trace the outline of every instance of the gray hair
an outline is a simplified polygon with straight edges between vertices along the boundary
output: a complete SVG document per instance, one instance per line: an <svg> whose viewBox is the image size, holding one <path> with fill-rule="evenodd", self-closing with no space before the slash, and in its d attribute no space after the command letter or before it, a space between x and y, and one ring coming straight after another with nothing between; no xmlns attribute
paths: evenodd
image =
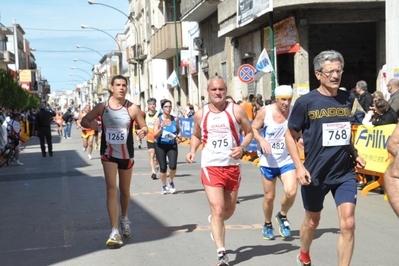
<svg viewBox="0 0 399 266"><path fill-rule="evenodd" d="M216 75L214 76L213 76L210 78L209 79L207 83L207 89L209 89L211 81L212 80L216 79L220 79L224 81L223 82L226 89L227 87L227 85L225 79L223 77Z"/></svg>
<svg viewBox="0 0 399 266"><path fill-rule="evenodd" d="M363 80L361 80L356 83L356 87L357 87L364 91L367 91L367 83Z"/></svg>
<svg viewBox="0 0 399 266"><path fill-rule="evenodd" d="M331 61L331 62L335 61L339 61L341 62L342 70L344 67L344 59L341 53L338 52L334 50L325 50L327 51L323 51L316 56L313 61L314 69L316 71L321 72L323 69L323 65L325 61Z"/></svg>

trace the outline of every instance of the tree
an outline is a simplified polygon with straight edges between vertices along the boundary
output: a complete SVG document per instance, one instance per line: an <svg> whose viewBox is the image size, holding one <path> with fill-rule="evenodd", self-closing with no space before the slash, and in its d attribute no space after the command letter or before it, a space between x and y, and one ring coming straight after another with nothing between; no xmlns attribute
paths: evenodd
<svg viewBox="0 0 399 266"><path fill-rule="evenodd" d="M0 105L5 107L9 109L16 109L20 110L26 108L37 108L40 102L37 98L29 94L26 90L21 87L13 77L10 72L6 70L0 69Z"/></svg>

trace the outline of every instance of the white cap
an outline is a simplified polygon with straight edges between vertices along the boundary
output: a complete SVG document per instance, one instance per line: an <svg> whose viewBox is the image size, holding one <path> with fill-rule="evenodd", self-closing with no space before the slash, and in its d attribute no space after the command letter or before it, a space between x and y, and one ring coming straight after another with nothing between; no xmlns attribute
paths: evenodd
<svg viewBox="0 0 399 266"><path fill-rule="evenodd" d="M278 86L275 90L275 95L276 99L281 98L292 98L293 94L293 90L291 86L287 85L280 85L282 86Z"/></svg>

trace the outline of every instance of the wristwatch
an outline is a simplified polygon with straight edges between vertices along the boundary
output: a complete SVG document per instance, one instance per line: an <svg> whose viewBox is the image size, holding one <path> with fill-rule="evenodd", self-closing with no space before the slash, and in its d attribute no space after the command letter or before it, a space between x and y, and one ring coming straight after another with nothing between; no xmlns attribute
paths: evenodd
<svg viewBox="0 0 399 266"><path fill-rule="evenodd" d="M238 146L241 147L243 153L247 152L246 151L246 148L242 145Z"/></svg>

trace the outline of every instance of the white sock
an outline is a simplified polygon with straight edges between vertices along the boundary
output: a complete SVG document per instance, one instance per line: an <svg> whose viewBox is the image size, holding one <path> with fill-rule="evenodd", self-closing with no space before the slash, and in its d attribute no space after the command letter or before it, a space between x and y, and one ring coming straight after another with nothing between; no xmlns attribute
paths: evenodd
<svg viewBox="0 0 399 266"><path fill-rule="evenodd" d="M224 252L226 252L225 247L224 247L217 249L217 253L219 256L219 253Z"/></svg>
<svg viewBox="0 0 399 266"><path fill-rule="evenodd" d="M119 229L117 228L112 228L112 234L111 232L112 235L119 234Z"/></svg>

